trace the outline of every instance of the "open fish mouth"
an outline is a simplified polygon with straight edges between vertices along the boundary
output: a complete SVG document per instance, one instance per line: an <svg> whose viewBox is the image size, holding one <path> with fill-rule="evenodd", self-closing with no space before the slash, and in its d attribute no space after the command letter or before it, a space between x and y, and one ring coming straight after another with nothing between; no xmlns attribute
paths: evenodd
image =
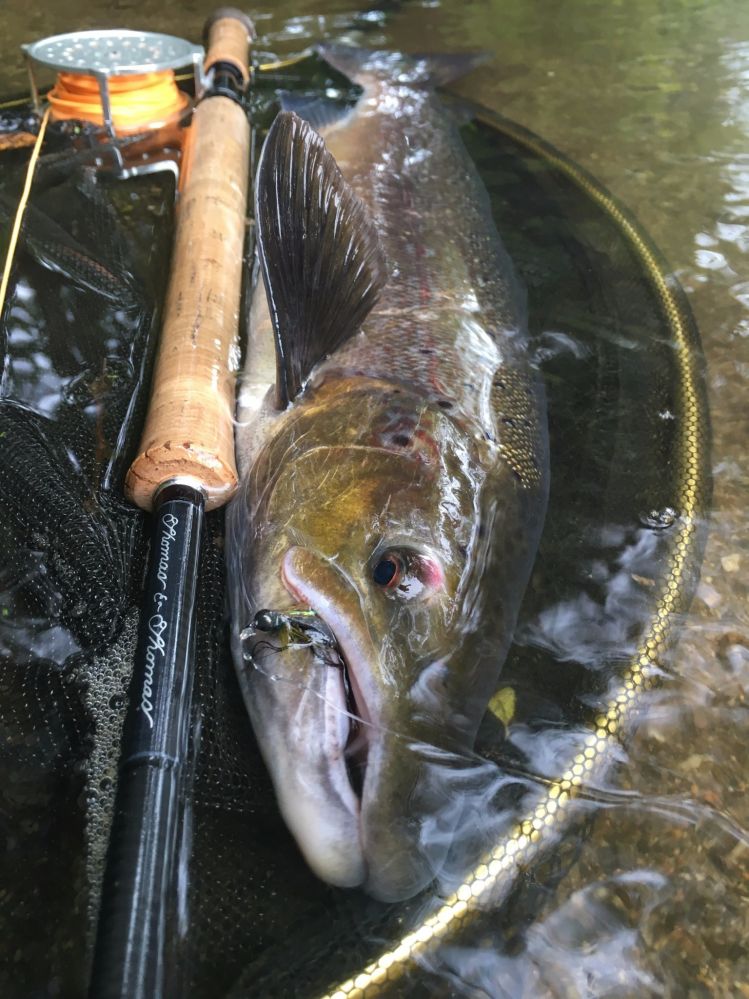
<svg viewBox="0 0 749 999"><path fill-rule="evenodd" d="M366 771L369 743L368 725L364 720L362 712L357 702L348 665L344 655L339 650L334 654L339 662L333 663L321 656L323 666L338 668L342 679L346 708L346 715L349 725L348 737L344 749L344 761L350 784L360 804Z"/></svg>

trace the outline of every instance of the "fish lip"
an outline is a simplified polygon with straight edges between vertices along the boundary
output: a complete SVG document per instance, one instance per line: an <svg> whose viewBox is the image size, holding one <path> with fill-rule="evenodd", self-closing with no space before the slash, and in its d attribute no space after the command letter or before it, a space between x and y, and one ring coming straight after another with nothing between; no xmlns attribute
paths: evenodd
<svg viewBox="0 0 749 999"><path fill-rule="evenodd" d="M361 840L361 806L348 775L344 751L350 731L342 672L314 661L311 646L301 646L288 653L288 660L281 649L269 658L269 669L261 668L245 671L242 690L258 739L259 747L273 782L280 811L309 866L323 880L340 888L353 888L362 885L367 875ZM294 677L297 666L305 672L304 681L295 684ZM289 689L283 680L290 680L296 686L289 697Z"/></svg>
<svg viewBox="0 0 749 999"><path fill-rule="evenodd" d="M360 814L366 771L366 763L371 740L370 735L374 723L371 710L363 692L357 671L353 664L357 658L348 636L342 636L320 607L315 605L312 592L308 592L305 586L289 578L286 568L286 561L282 560L281 579L284 586L295 601L308 607L317 614L333 634L345 674L348 678L355 710L351 712L345 690L345 685L341 676L342 699L349 717L349 733L344 751L344 758L354 735L360 733L364 740L364 760L363 773L357 787L351 779L351 772L345 758L344 763L357 801ZM357 718L359 722L358 732L354 729Z"/></svg>

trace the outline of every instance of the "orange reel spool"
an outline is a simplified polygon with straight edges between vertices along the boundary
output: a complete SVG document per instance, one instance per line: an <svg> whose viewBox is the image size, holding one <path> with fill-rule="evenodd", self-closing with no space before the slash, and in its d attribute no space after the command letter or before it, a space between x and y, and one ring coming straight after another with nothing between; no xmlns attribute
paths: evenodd
<svg viewBox="0 0 749 999"><path fill-rule="evenodd" d="M192 66L197 92L204 52L202 47L171 35L122 29L96 29L55 35L22 46L26 58L33 100L37 111L41 112L42 102L36 75L38 68L57 72L55 85L47 96L52 118L58 120L82 120L104 128L116 146L116 137L136 133L161 131L164 125L176 125L190 106L190 98L178 89L173 71Z"/></svg>
<svg viewBox="0 0 749 999"><path fill-rule="evenodd" d="M113 126L118 134L134 133L156 128L180 116L189 105L189 98L177 86L173 70L109 77L107 81ZM94 75L69 72L59 72L54 88L47 95L53 118L57 120L82 120L101 125L105 124L99 80Z"/></svg>

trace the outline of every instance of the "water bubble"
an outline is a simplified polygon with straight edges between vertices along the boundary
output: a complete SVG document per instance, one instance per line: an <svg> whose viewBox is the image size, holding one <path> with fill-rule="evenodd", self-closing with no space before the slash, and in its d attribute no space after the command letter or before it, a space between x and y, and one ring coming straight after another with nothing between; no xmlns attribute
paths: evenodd
<svg viewBox="0 0 749 999"><path fill-rule="evenodd" d="M676 521L678 516L677 512L672 507L665 507L661 510L654 509L646 513L641 513L638 518L643 525L653 530L663 530L672 527Z"/></svg>

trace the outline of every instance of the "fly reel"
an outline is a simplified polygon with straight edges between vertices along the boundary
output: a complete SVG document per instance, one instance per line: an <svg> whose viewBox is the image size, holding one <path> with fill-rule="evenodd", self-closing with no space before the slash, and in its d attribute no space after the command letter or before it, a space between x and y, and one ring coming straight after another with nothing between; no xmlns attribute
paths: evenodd
<svg viewBox="0 0 749 999"><path fill-rule="evenodd" d="M203 87L202 68L203 48L177 37L158 33L114 29L79 31L53 36L22 46L26 59L33 102L38 113L46 100L52 121L85 123L94 128L82 128L76 139L78 145L89 143L92 158L98 167L108 166L117 176L128 177L166 169L178 177L182 126L193 110L190 96L178 87L175 70L191 67L195 94L200 95ZM55 84L43 94L37 74L45 70L57 72Z"/></svg>

